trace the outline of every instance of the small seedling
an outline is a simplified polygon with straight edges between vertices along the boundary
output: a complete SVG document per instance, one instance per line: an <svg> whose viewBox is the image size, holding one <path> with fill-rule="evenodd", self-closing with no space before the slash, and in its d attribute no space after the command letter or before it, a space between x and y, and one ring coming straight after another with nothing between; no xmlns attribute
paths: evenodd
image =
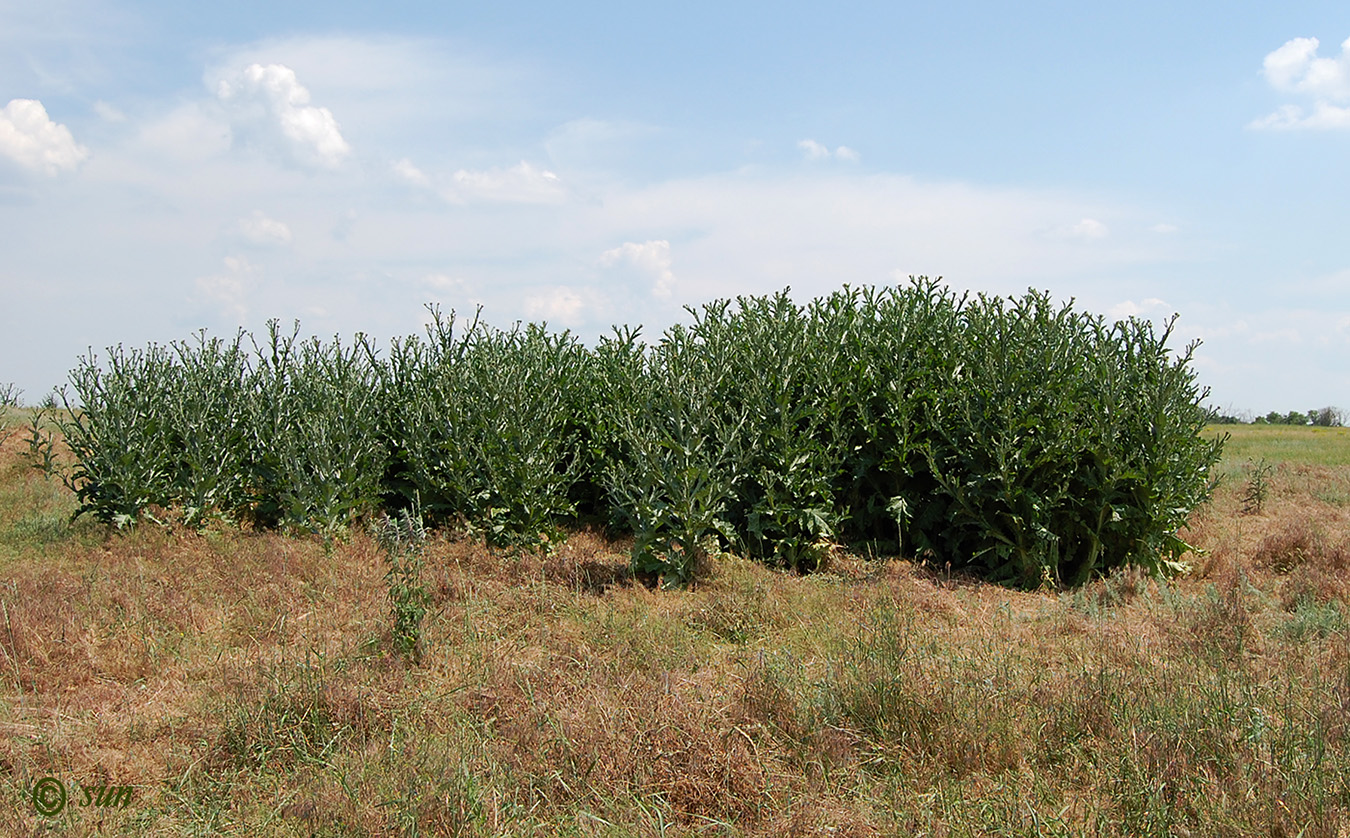
<svg viewBox="0 0 1350 838"><path fill-rule="evenodd" d="M9 409L18 407L20 391L10 382L9 384L0 384L0 445L13 434L13 430L7 429L7 414Z"/></svg>
<svg viewBox="0 0 1350 838"><path fill-rule="evenodd" d="M400 653L420 665L422 654L421 624L429 603L429 594L420 577L424 561L421 552L428 537L419 508L402 510L397 518L386 515L376 523L375 532L376 540L385 553L389 567L385 575L391 607L392 631L393 640Z"/></svg>
<svg viewBox="0 0 1350 838"><path fill-rule="evenodd" d="M1263 459L1258 464L1249 460L1249 470L1250 474L1242 498L1242 514L1259 514L1262 510L1269 493L1269 477L1274 468Z"/></svg>
<svg viewBox="0 0 1350 838"><path fill-rule="evenodd" d="M31 466L43 473L45 477L49 478L58 471L52 431L43 429L43 422L46 416L45 408L34 411L27 429L28 450L26 456Z"/></svg>

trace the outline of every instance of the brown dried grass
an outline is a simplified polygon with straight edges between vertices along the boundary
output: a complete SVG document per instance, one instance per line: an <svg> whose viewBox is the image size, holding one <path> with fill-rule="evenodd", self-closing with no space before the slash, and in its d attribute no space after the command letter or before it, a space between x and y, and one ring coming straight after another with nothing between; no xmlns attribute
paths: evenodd
<svg viewBox="0 0 1350 838"><path fill-rule="evenodd" d="M1191 577L1169 583L1126 572L1062 594L1012 592L910 563L833 555L828 572L801 578L727 556L712 558L710 575L689 591L654 591L627 574L626 544L583 529L549 553L517 555L448 535L429 546L424 581L432 596L420 667L393 652L381 554L361 532L335 545L217 527L200 533L143 529L9 553L0 569L0 774L16 803L0 819L0 830L24 835L42 824L19 797L41 775L134 786L138 810L99 816L78 811L66 826L75 835L116 827L169 834L230 829L257 834L397 834L413 828L448 834L604 834L873 835L902 833L1137 834L1165 812L1191 834L1219 834L1218 818L1240 831L1338 835L1347 806L1322 779L1299 778L1298 736L1317 737L1330 765L1349 765L1350 643L1334 631L1292 637L1284 628L1307 605L1345 607L1350 533L1346 509L1321 497L1344 471L1276 471L1273 496L1262 515L1237 515L1239 486L1227 486L1193 520L1187 537L1204 550ZM32 490L11 463L5 479L17 494ZM1257 708L1269 733L1252 733Z"/></svg>

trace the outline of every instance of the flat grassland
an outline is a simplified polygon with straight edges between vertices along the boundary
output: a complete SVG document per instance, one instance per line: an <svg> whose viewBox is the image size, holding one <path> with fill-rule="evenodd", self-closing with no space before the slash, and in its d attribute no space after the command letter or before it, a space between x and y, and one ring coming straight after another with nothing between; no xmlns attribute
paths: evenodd
<svg viewBox="0 0 1350 838"><path fill-rule="evenodd" d="M1225 446L1224 465L1240 467L1247 459L1260 459L1292 465L1350 466L1350 428L1271 425L1226 425L1208 427L1206 434L1229 433L1229 439Z"/></svg>
<svg viewBox="0 0 1350 838"><path fill-rule="evenodd" d="M383 553L364 532L334 544L212 525L199 533L143 527L123 534L68 519L76 503L61 483L30 467L22 431L0 446L0 833L11 835L912 835L1344 835L1350 832L1350 644L1350 431L1283 427L1210 428L1232 434L1213 502L1196 512L1184 537L1197 547L1190 574L1168 583L1125 572L1074 591L1010 592L906 560L836 555L824 572L799 577L721 556L691 591L653 591L629 577L625 544L580 531L549 554L510 555L446 533L429 544L422 579L430 595L418 665L397 653ZM70 790L67 807L50 818L37 812L30 792L46 776ZM1260 510L1244 513L1261 462L1270 466ZM129 786L118 806L102 806L82 789Z"/></svg>

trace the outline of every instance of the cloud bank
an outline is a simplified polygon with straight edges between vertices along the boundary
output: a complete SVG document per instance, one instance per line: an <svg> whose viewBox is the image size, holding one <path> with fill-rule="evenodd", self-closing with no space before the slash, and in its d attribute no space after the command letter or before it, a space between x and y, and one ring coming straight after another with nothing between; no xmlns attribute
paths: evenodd
<svg viewBox="0 0 1350 838"><path fill-rule="evenodd" d="M1293 38L1265 57L1262 72L1270 86L1281 93L1297 95L1310 100L1311 111L1299 104L1285 104L1272 113L1251 123L1251 128L1280 130L1303 129L1350 129L1350 107L1339 103L1350 103L1350 38L1342 43L1339 55L1330 58L1318 57L1319 40L1312 37Z"/></svg>
<svg viewBox="0 0 1350 838"><path fill-rule="evenodd" d="M0 112L0 153L13 160L26 169L49 176L55 176L64 171L74 171L89 155L88 149L76 143L69 129L64 125L53 122L40 101L28 99L13 99Z"/></svg>
<svg viewBox="0 0 1350 838"><path fill-rule="evenodd" d="M625 242L622 246L603 252L599 263L606 268L625 266L635 273L639 281L649 285L652 296L662 299L670 299L676 279L671 268L672 262L669 241L655 240L643 243Z"/></svg>
<svg viewBox="0 0 1350 838"><path fill-rule="evenodd" d="M821 160L833 158L850 162L858 162L860 158L859 152L846 146L838 146L833 152L826 146L812 139L803 139L796 144L808 160Z"/></svg>
<svg viewBox="0 0 1350 838"><path fill-rule="evenodd" d="M250 216L239 221L237 227L240 237L248 244L261 247L280 246L291 244L292 232L285 223L269 217L259 210Z"/></svg>
<svg viewBox="0 0 1350 838"><path fill-rule="evenodd" d="M298 80L296 74L290 67L279 64L264 65L255 63L219 81L216 87L217 98L229 109L233 125L249 140L278 144L290 159L302 165L334 170L351 154L351 147L343 137L336 119L328 109L310 104L310 93Z"/></svg>

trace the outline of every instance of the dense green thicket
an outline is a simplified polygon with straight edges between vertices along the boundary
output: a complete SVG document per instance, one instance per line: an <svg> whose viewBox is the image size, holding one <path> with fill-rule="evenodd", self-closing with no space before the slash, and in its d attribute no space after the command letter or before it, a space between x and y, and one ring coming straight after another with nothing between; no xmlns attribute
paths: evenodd
<svg viewBox="0 0 1350 838"><path fill-rule="evenodd" d="M591 360L586 350L569 334L551 335L537 325L506 332L490 329L475 319L457 337L452 314L447 320L437 314L424 342L415 337L394 342L388 363L369 361L383 379L379 432L391 459L383 477L388 505L404 508L418 501L436 522L461 517L495 542L538 538L575 511L568 494L582 473L580 407L586 400L577 389L585 387Z"/></svg>
<svg viewBox="0 0 1350 838"><path fill-rule="evenodd" d="M1176 355L1166 346L1171 330L1133 319L1112 324L1032 292L1020 299L960 297L924 278L903 288L845 289L801 307L782 294L711 303L648 347L631 331L618 331L592 349L535 325L504 331L437 315L426 337L393 342L387 361L360 335L352 348L284 337L273 325L263 348L207 339L131 352L112 350L104 366L86 357L72 374L77 409L65 431L78 462L71 478L85 512L119 525L163 511L195 524L211 514L258 525L333 532L371 511L419 505L438 521L462 521L495 543L538 544L568 519L601 517L634 536L633 566L673 582L691 579L713 546L797 569L812 569L833 543L917 554L1011 584L1080 583L1095 573L1131 562L1159 569L1185 551L1175 532L1206 494L1220 445L1197 434L1208 417L1190 365L1192 346Z"/></svg>

